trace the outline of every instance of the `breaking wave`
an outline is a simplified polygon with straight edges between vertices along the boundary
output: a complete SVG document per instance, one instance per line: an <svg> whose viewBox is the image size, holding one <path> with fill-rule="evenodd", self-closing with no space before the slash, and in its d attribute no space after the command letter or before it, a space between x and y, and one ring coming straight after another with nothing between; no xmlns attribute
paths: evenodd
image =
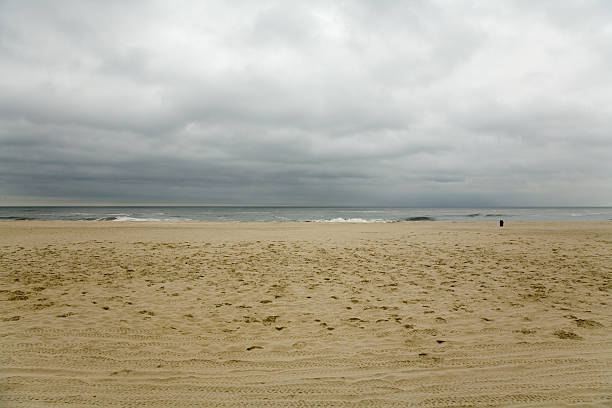
<svg viewBox="0 0 612 408"><path fill-rule="evenodd" d="M434 217L424 216L413 216L415 217L410 217L403 219L406 221L435 221L435 219Z"/></svg>
<svg viewBox="0 0 612 408"><path fill-rule="evenodd" d="M352 218L345 218L337 217L339 218L335 218L327 220L314 220L314 222L340 223L371 223L390 222L380 219L374 219Z"/></svg>
<svg viewBox="0 0 612 408"><path fill-rule="evenodd" d="M176 218L143 218L127 216L109 216L103 217L96 219L96 221L113 221L122 222L126 221L141 222L157 222L162 221L166 222L171 221L180 221ZM181 221L191 221L191 219L182 218Z"/></svg>

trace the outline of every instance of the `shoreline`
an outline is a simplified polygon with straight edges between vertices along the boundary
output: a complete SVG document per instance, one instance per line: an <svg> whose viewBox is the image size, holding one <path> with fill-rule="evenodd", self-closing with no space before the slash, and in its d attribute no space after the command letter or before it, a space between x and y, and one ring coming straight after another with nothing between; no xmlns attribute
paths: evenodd
<svg viewBox="0 0 612 408"><path fill-rule="evenodd" d="M103 220L37 220L0 220L0 225L17 225L20 223L29 224L66 223L72 225L140 225L140 224L149 226L160 225L196 225L200 224L227 225L234 225L238 224L245 225L265 225L269 224L274 225L301 225L305 224L320 225L392 225L396 224L405 225L497 225L499 220L487 221L377 221L359 222L343 221L339 222L329 221L238 221L240 220L224 221L193 220L187 221L127 221L119 220L115 221ZM612 220L606 221L515 221L504 219L505 223L504 227L512 225L558 224L577 225L584 224L591 225L595 224L612 225Z"/></svg>

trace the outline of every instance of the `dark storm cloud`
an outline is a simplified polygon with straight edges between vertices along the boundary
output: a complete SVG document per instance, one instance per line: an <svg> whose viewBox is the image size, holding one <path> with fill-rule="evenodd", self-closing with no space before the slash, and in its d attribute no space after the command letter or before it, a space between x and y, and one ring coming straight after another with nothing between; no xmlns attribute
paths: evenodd
<svg viewBox="0 0 612 408"><path fill-rule="evenodd" d="M612 203L612 136L612 74L612 7L606 1L504 2L391 1L387 2L158 2L4 2L0 3L0 203L33 202L140 202L290 204L427 205L608 205Z"/></svg>

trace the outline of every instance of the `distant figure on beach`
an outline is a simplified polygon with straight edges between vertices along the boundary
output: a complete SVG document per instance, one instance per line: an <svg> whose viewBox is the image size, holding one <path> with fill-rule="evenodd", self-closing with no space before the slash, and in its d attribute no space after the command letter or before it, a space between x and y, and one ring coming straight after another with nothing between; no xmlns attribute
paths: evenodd
<svg viewBox="0 0 612 408"><path fill-rule="evenodd" d="M502 227L504 226L504 221L502 220L499 221L499 226Z"/></svg>

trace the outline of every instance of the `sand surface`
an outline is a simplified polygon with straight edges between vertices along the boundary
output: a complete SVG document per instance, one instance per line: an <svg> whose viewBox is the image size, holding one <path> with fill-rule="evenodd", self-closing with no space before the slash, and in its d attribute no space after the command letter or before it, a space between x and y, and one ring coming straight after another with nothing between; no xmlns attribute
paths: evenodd
<svg viewBox="0 0 612 408"><path fill-rule="evenodd" d="M401 223L392 224L222 223L2 222L0 226L0 407L317 407L612 406L612 223L511 223L502 229L493 224Z"/></svg>

